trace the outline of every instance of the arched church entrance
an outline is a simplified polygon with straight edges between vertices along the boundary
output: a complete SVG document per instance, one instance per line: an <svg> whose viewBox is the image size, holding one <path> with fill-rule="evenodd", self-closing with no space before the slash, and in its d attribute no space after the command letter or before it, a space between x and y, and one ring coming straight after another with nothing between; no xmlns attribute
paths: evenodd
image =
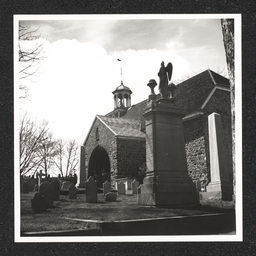
<svg viewBox="0 0 256 256"><path fill-rule="evenodd" d="M97 146L93 151L90 157L89 162L88 177L92 176L97 182L98 187L102 188L103 186L103 184L107 179L110 183L110 164L109 157L107 152L103 147L99 146Z"/></svg>

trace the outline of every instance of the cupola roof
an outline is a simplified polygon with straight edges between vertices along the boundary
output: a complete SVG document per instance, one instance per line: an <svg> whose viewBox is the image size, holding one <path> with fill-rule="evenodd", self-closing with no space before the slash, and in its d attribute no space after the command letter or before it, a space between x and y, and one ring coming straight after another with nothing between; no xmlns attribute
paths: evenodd
<svg viewBox="0 0 256 256"><path fill-rule="evenodd" d="M131 95L132 92L130 88L124 85L122 81L121 80L121 85L118 86L112 93L114 94L118 92L122 92L125 91L130 93Z"/></svg>

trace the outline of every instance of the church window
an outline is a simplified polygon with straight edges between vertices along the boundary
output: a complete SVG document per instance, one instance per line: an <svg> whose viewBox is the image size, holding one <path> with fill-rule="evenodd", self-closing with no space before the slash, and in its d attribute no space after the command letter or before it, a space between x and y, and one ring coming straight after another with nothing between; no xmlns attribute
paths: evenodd
<svg viewBox="0 0 256 256"><path fill-rule="evenodd" d="M96 141L99 141L99 128L97 126L95 133Z"/></svg>

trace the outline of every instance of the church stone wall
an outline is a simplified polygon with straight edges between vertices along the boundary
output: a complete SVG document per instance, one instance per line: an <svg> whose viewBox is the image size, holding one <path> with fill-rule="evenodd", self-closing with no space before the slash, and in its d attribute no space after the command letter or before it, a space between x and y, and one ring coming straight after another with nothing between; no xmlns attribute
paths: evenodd
<svg viewBox="0 0 256 256"><path fill-rule="evenodd" d="M119 178L126 177L131 178L131 179L135 178L140 179L137 175L140 169L144 166L145 166L146 158L146 144L145 139L125 139L121 138L123 139L118 139L117 144L117 148L118 170L118 174Z"/></svg>
<svg viewBox="0 0 256 256"><path fill-rule="evenodd" d="M216 91L207 104L204 109L204 115L198 118L184 122L184 130L185 144L187 160L187 165L189 174L194 182L200 181L201 187L205 187L210 181L210 164L209 147L208 124L208 117L211 113L215 112L220 114L225 135L225 145L226 147L228 167L230 171L230 176L232 180L232 140L231 133L230 100L230 96L229 92L217 90Z"/></svg>
<svg viewBox="0 0 256 256"><path fill-rule="evenodd" d="M114 134L104 125L102 123L100 120L96 119L96 120L92 128L85 144L84 143L85 148L85 152L86 174L86 178L88 178L88 170L90 157L93 151L98 145L103 147L107 152L109 157L110 163L111 180L112 180L116 177L117 173L117 152L116 139Z"/></svg>
<svg viewBox="0 0 256 256"><path fill-rule="evenodd" d="M184 127L185 147L186 151L187 161L188 172L192 179L196 184L199 179L201 186L202 188L209 183L210 175L210 164L209 157L208 142L207 119L203 116L189 121L184 122Z"/></svg>

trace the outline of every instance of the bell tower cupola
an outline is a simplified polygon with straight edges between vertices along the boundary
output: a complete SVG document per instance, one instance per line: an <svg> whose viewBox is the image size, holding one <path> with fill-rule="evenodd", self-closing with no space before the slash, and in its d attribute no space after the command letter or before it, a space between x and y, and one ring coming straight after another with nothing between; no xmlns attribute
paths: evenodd
<svg viewBox="0 0 256 256"><path fill-rule="evenodd" d="M115 116L119 117L124 115L126 113L127 109L131 107L131 96L132 92L129 87L125 86L124 85L122 81L121 80L121 85L120 85L112 92L114 96L114 110Z"/></svg>

